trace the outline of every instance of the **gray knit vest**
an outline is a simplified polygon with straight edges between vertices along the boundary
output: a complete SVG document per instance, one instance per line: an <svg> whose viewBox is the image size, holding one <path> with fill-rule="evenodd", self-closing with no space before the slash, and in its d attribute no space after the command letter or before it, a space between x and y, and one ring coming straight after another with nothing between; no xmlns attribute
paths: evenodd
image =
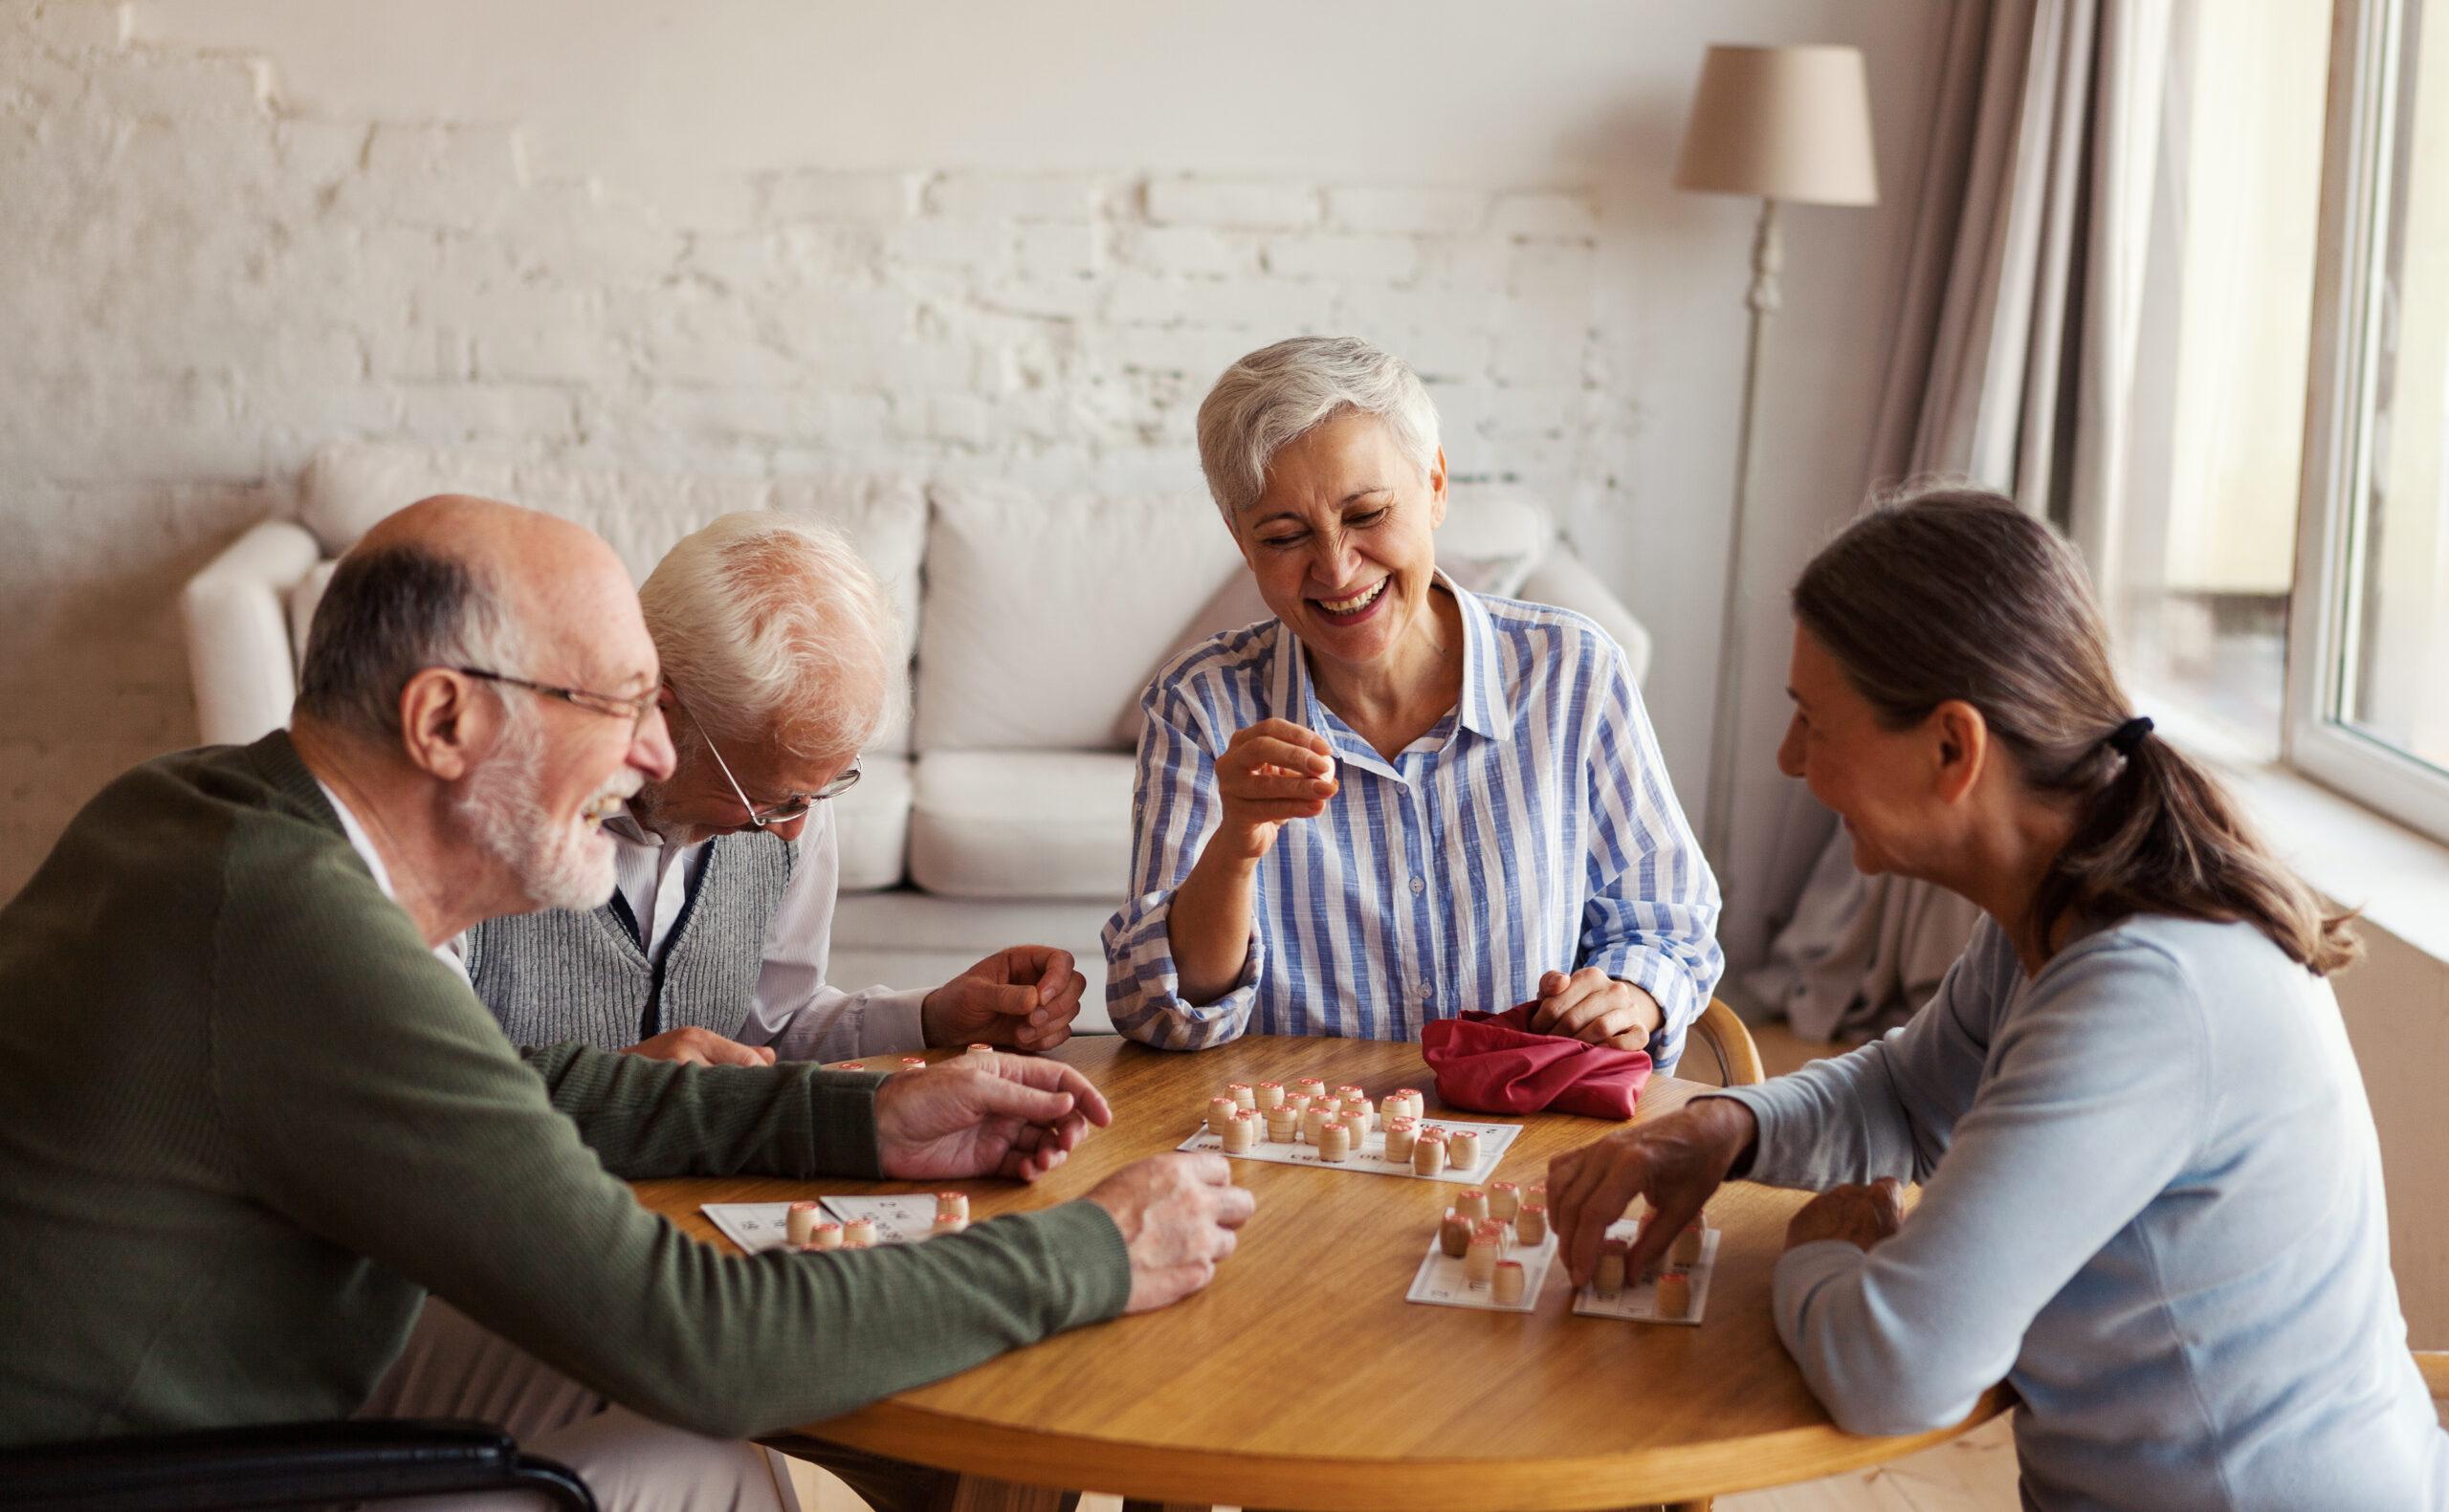
<svg viewBox="0 0 2449 1512"><path fill-rule="evenodd" d="M588 911L554 910L495 918L468 931L464 959L475 989L515 1044L527 1047L578 1040L611 1050L639 1042L650 1003L656 1009L651 1033L693 1025L736 1039L752 1008L768 926L782 900L796 859L796 847L768 833L750 832L713 839L700 876L674 927L658 968L613 902Z"/></svg>

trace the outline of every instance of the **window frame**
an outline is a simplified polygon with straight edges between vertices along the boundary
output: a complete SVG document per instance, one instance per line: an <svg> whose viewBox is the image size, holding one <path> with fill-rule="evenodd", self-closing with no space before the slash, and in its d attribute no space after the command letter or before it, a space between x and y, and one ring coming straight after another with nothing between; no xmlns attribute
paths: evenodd
<svg viewBox="0 0 2449 1512"><path fill-rule="evenodd" d="M2404 75L2413 62L2404 50L2404 0L2335 0L2298 536L2284 675L2282 760L2306 776L2437 840L2449 842L2449 775L2337 719L2357 632L2350 613L2361 566L2358 514L2366 501L2372 460L2369 403L2377 376L2381 250L2388 246L2391 187Z"/></svg>

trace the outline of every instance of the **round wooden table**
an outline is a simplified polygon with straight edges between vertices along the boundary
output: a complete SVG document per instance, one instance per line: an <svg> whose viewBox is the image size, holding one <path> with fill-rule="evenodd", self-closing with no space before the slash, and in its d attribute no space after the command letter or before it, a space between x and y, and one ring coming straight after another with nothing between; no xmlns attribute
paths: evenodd
<svg viewBox="0 0 2449 1512"><path fill-rule="evenodd" d="M1956 1435L1999 1412L1997 1391L1955 1427L1908 1438L1863 1438L1839 1432L1815 1401L1774 1332L1770 1287L1786 1223L1804 1194L1732 1183L1709 1209L1724 1235L1704 1325L1691 1328L1572 1316L1564 1265L1553 1266L1531 1315L1411 1304L1404 1295L1454 1185L1236 1159L1235 1179L1257 1194L1257 1211L1210 1288L1168 1309L1085 1327L803 1431L810 1436L1003 1482L1102 1491L1153 1501L1334 1511L1610 1508L1682 1501L1824 1476L1894 1458ZM1072 1199L1128 1161L1172 1149L1199 1128L1204 1099L1231 1081L1322 1079L1384 1093L1415 1085L1441 1110L1417 1044L1250 1037L1202 1054L1163 1053L1113 1038L1074 1039L1055 1052L1105 1091L1116 1117L1042 1183L879 1183L738 1178L641 1181L640 1199L704 1241L725 1245L696 1205L941 1187L968 1189L978 1218ZM1564 1115L1532 1115L1491 1179L1544 1181L1549 1158L1598 1137L1609 1125ZM1667 1111L1706 1087L1661 1077L1642 1096L1642 1118Z"/></svg>

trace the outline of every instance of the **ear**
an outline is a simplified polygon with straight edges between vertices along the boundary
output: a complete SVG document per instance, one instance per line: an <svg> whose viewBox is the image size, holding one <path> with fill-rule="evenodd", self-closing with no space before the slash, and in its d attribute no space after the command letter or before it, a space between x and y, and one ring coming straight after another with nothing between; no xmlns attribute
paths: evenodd
<svg viewBox="0 0 2449 1512"><path fill-rule="evenodd" d="M1429 470L1427 480L1431 497L1431 509L1430 514L1432 530L1441 527L1445 516L1447 501L1447 470L1446 461L1441 446L1436 452Z"/></svg>
<svg viewBox="0 0 2449 1512"><path fill-rule="evenodd" d="M403 689L399 706L403 753L412 765L446 782L459 781L473 769L479 756L495 742L499 727L498 711L490 698L479 694L472 679L445 668L428 667L415 673Z"/></svg>
<svg viewBox="0 0 2449 1512"><path fill-rule="evenodd" d="M1987 721L1975 706L1963 700L1947 700L1938 705L1930 715L1926 725L1937 737L1937 795L1944 803L1955 804L1973 791L1986 764L1988 741Z"/></svg>

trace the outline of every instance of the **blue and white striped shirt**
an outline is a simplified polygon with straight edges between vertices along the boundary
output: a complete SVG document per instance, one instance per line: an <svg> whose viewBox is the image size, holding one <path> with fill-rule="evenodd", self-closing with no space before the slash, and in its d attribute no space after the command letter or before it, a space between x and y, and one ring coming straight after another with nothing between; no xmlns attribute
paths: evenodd
<svg viewBox="0 0 2449 1512"><path fill-rule="evenodd" d="M1202 1049L1247 1032L1417 1040L1424 1022L1470 1009L1497 1012L1533 997L1543 972L1593 966L1646 989L1665 1012L1651 1053L1670 1069L1724 967L1713 934L1720 896L1675 799L1623 652L1596 624L1566 610L1454 591L1465 628L1464 686L1456 710L1389 762L1318 700L1298 639L1273 620L1203 642L1168 665L1144 695L1130 896L1104 930L1111 1016L1121 1033L1163 1048ZM1324 735L1333 747L1341 787L1319 819L1287 822L1258 867L1250 946L1240 981L1218 1001L1197 1006L1182 999L1167 930L1170 903L1222 816L1214 765L1236 731L1279 715Z"/></svg>

